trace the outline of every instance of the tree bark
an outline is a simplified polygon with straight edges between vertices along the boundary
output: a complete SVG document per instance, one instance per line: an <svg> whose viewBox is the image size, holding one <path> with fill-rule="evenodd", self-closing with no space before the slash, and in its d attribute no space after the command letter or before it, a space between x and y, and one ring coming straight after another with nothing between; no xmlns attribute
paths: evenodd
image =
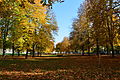
<svg viewBox="0 0 120 80"><path fill-rule="evenodd" d="M14 52L15 48L14 47L14 42L12 45L12 56L14 56Z"/></svg>
<svg viewBox="0 0 120 80"><path fill-rule="evenodd" d="M40 53L40 57L42 55L41 51Z"/></svg>
<svg viewBox="0 0 120 80"><path fill-rule="evenodd" d="M5 56L5 52L6 48L5 47L5 43L6 43L4 39L3 41L3 55L1 56Z"/></svg>
<svg viewBox="0 0 120 80"><path fill-rule="evenodd" d="M84 44L82 47L82 55L84 55Z"/></svg>
<svg viewBox="0 0 120 80"><path fill-rule="evenodd" d="M2 35L3 39L3 56L5 56L6 44L6 38L8 34L8 27L9 21L6 20L5 22L5 26L4 26L5 28L6 29L2 30L3 36Z"/></svg>
<svg viewBox="0 0 120 80"><path fill-rule="evenodd" d="M108 45L106 45L107 51L107 55L109 55L109 49Z"/></svg>
<svg viewBox="0 0 120 80"><path fill-rule="evenodd" d="M90 57L90 42L88 37L88 54Z"/></svg>
<svg viewBox="0 0 120 80"><path fill-rule="evenodd" d="M110 22L111 30L110 39L110 43L112 51L112 57L114 57L114 52L113 39L114 39L113 36L114 32L113 34L114 30L113 21L112 19L113 15L112 17L113 13L111 13L109 19L110 17ZM110 8L112 11L113 1L113 0L110 0L109 5L110 3Z"/></svg>
<svg viewBox="0 0 120 80"><path fill-rule="evenodd" d="M99 43L97 38L96 41L97 44L96 45L97 53L98 58L99 56Z"/></svg>
<svg viewBox="0 0 120 80"><path fill-rule="evenodd" d="M33 43L33 53L32 57L36 56L35 55L35 52L34 45Z"/></svg>
<svg viewBox="0 0 120 80"><path fill-rule="evenodd" d="M90 57L90 47L88 45L88 54Z"/></svg>
<svg viewBox="0 0 120 80"><path fill-rule="evenodd" d="M40 54L40 52L37 52L38 57Z"/></svg>
<svg viewBox="0 0 120 80"><path fill-rule="evenodd" d="M26 52L25 59L29 58L28 57L28 48Z"/></svg>
<svg viewBox="0 0 120 80"><path fill-rule="evenodd" d="M112 55L113 58L114 56L114 48L113 43L111 43Z"/></svg>
<svg viewBox="0 0 120 80"><path fill-rule="evenodd" d="M20 50L18 50L18 56L20 56Z"/></svg>

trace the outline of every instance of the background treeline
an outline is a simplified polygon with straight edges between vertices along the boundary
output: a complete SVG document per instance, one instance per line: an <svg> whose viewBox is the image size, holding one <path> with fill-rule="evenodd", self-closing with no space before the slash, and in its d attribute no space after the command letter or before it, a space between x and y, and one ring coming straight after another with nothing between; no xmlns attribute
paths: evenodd
<svg viewBox="0 0 120 80"><path fill-rule="evenodd" d="M103 49L108 52L106 53L109 54L111 50L111 52L113 57L114 57L114 51L116 50L120 51L120 0L85 0L83 4L81 4L79 9L78 10L78 17L75 19L74 20L72 26L72 31L68 40L66 41L64 38L63 42L57 44L56 47L57 50L67 52L77 52L81 51L83 56L86 50L89 55L90 55L91 51L93 51L93 48L95 52L99 57L100 50ZM65 43L65 40L68 46L67 48L66 45L64 47L66 47L66 50L62 49L63 47L61 47L59 46Z"/></svg>
<svg viewBox="0 0 120 80"><path fill-rule="evenodd" d="M58 29L57 24L54 13L52 12L51 7L53 3L57 1L61 2L61 0L24 0L0 0L0 47L3 51L2 55L4 56L6 52L6 49L12 49L12 56L14 56L15 52L18 52L18 56L19 56L21 52L26 52L26 59L28 55L28 52L31 52L33 56L35 56L35 52L39 52L37 53L44 52L49 52L53 51L54 46L54 42L53 33L57 33L56 32Z"/></svg>

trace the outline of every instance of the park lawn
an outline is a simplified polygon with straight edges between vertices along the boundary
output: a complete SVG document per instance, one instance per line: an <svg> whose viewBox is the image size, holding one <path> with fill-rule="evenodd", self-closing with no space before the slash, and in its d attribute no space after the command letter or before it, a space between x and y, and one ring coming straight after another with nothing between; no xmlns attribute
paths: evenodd
<svg viewBox="0 0 120 80"><path fill-rule="evenodd" d="M97 56L70 56L66 57L55 57L51 58L51 57L38 58L18 59L1 59L0 62L0 80L42 80L40 79L47 80L83 80L120 80L120 56L118 57L112 58L107 56L103 56L100 58L95 57Z"/></svg>
<svg viewBox="0 0 120 80"><path fill-rule="evenodd" d="M45 56L48 57L46 56L51 57L56 57L58 55L53 54L47 55L49 54L44 54L40 55L44 57ZM12 53L7 53L4 55L12 55ZM26 55L26 53L20 53L20 55ZM13 54L16 56L19 54L15 53ZM1 53L0 53L1 56L3 54ZM30 55L29 53L28 55Z"/></svg>
<svg viewBox="0 0 120 80"><path fill-rule="evenodd" d="M46 56L51 57L56 57L58 55L40 55L43 56L45 56L48 57Z"/></svg>
<svg viewBox="0 0 120 80"><path fill-rule="evenodd" d="M12 53L5 53L5 55L12 55ZM20 55L25 55L27 53L20 53ZM15 56L19 54L18 53L14 53ZM0 55L3 55L3 53L0 53ZM29 55L29 54L28 53L28 55Z"/></svg>

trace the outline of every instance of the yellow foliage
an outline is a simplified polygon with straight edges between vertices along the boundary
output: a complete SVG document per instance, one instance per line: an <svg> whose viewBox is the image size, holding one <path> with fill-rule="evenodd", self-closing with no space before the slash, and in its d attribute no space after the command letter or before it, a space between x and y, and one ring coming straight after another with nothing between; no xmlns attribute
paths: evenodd
<svg viewBox="0 0 120 80"><path fill-rule="evenodd" d="M7 19L10 18L10 21L16 21L12 24L11 28L12 27L10 32L11 36L12 36L10 41L14 42L16 44L14 45L20 46L20 49L26 48L24 49L31 49L29 48L33 46L32 45L35 41L37 44L37 45L41 47L41 45L46 49L47 45L48 46L47 51L51 51L55 45L50 43L51 44L49 47L49 44L51 38L51 27L46 18L49 15L45 12L47 12L47 7L42 5L40 2L42 0L34 0L34 4L30 3L29 0L4 0L5 4L3 2L2 6L3 6L1 9L1 5L0 4L0 9L3 12L2 8L3 10L4 8L4 12L7 14L7 10L9 13L9 11L11 12L7 18L5 14L5 18ZM34 32L37 31L37 33ZM1 1L3 0L0 0ZM1 14L1 11L0 12Z"/></svg>
<svg viewBox="0 0 120 80"><path fill-rule="evenodd" d="M112 20L115 21L119 19L119 18L114 15L113 14Z"/></svg>
<svg viewBox="0 0 120 80"><path fill-rule="evenodd" d="M116 37L114 42L114 46L120 46L120 43L119 34L116 34Z"/></svg>

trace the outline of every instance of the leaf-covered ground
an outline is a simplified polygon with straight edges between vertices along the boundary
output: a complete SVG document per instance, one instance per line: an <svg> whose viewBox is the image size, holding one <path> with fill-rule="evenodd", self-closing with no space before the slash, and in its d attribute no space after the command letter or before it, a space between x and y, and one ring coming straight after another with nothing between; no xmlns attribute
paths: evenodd
<svg viewBox="0 0 120 80"><path fill-rule="evenodd" d="M110 58L112 57L104 56L100 57L102 58L98 58L95 56L71 56L69 57L65 57L55 58L57 57L51 58L39 58L21 59L1 59L0 62L0 80L120 80L120 57Z"/></svg>

